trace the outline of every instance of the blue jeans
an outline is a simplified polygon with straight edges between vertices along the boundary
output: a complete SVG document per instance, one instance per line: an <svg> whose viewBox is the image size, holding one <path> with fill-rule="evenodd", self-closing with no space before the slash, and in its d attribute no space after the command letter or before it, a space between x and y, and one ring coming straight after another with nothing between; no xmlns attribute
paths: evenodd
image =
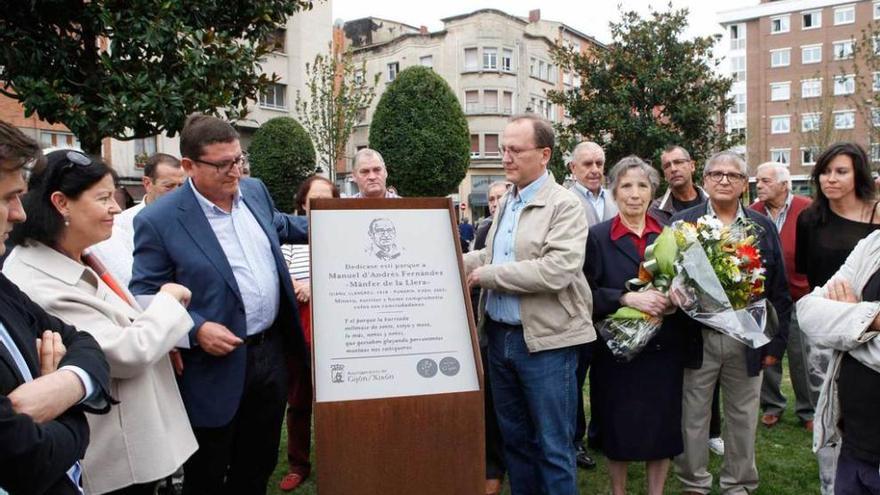
<svg viewBox="0 0 880 495"><path fill-rule="evenodd" d="M490 321L486 322L489 339L489 371L493 389L494 404L503 442L512 495L575 495L577 491L574 439L577 405L577 389L576 370L578 359L578 347L570 347L531 353L527 349L521 328Z"/></svg>

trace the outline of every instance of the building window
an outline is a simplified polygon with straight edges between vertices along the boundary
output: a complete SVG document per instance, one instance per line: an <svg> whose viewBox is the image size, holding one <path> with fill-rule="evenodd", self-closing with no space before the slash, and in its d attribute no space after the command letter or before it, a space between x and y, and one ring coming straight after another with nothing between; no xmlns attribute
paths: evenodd
<svg viewBox="0 0 880 495"><path fill-rule="evenodd" d="M480 158L480 140L478 134L470 134L470 154L471 158Z"/></svg>
<svg viewBox="0 0 880 495"><path fill-rule="evenodd" d="M286 93L287 85L275 83L276 84L271 84L260 94L260 106L264 108L283 110L286 109Z"/></svg>
<svg viewBox="0 0 880 495"><path fill-rule="evenodd" d="M484 90L483 95L483 109L485 113L498 113L498 90Z"/></svg>
<svg viewBox="0 0 880 495"><path fill-rule="evenodd" d="M822 93L822 79L810 79L806 80L801 80L801 98L809 98L820 97Z"/></svg>
<svg viewBox="0 0 880 495"><path fill-rule="evenodd" d="M770 17L770 30L771 34L786 33L790 31L790 15L781 15L783 16Z"/></svg>
<svg viewBox="0 0 880 495"><path fill-rule="evenodd" d="M850 5L848 6L838 7L834 9L834 25L851 24L855 22L855 6Z"/></svg>
<svg viewBox="0 0 880 495"><path fill-rule="evenodd" d="M510 49L502 49L501 62L501 71L511 72L514 70L512 61L513 59L513 51Z"/></svg>
<svg viewBox="0 0 880 495"><path fill-rule="evenodd" d="M746 93L737 93L733 95L734 103L730 110L730 114L746 114Z"/></svg>
<svg viewBox="0 0 880 495"><path fill-rule="evenodd" d="M367 123L367 109L366 107L362 107L358 109L356 116L356 123L359 125L363 125Z"/></svg>
<svg viewBox="0 0 880 495"><path fill-rule="evenodd" d="M734 24L730 26L730 46L731 50L745 49L745 43L746 42L745 35L746 35L745 24Z"/></svg>
<svg viewBox="0 0 880 495"><path fill-rule="evenodd" d="M513 113L513 93L509 91L504 91L502 95L501 113L509 115Z"/></svg>
<svg viewBox="0 0 880 495"><path fill-rule="evenodd" d="M842 76L835 76L834 81L834 87L833 94L836 96L853 94L855 91L855 75L844 75Z"/></svg>
<svg viewBox="0 0 880 495"><path fill-rule="evenodd" d="M366 81L365 76L365 71L361 69L359 69L354 72L354 77L353 75L355 87L356 86L360 86L364 85Z"/></svg>
<svg viewBox="0 0 880 495"><path fill-rule="evenodd" d="M802 13L802 29L804 30L813 29L821 27L821 10L816 10Z"/></svg>
<svg viewBox="0 0 880 495"><path fill-rule="evenodd" d="M871 116L872 126L876 128L880 126L880 108L872 107L871 110Z"/></svg>
<svg viewBox="0 0 880 495"><path fill-rule="evenodd" d="M419 64L422 66L426 67L433 68L433 56L431 55L426 55L428 56L423 56L419 58Z"/></svg>
<svg viewBox="0 0 880 495"><path fill-rule="evenodd" d="M271 51L279 53L286 53L286 29L281 28L275 30L267 36L266 43L267 46Z"/></svg>
<svg viewBox="0 0 880 495"><path fill-rule="evenodd" d="M80 141L71 133L65 132L46 131L40 130L40 143L43 148L55 147L56 148L68 148L81 149Z"/></svg>
<svg viewBox="0 0 880 495"><path fill-rule="evenodd" d="M880 19L880 2L874 2L873 7L873 19L878 20L876 19Z"/></svg>
<svg viewBox="0 0 880 495"><path fill-rule="evenodd" d="M870 145L870 159L872 162L876 162L880 161L880 144L874 143Z"/></svg>
<svg viewBox="0 0 880 495"><path fill-rule="evenodd" d="M854 51L854 40L844 40L844 41L833 42L833 52L835 60L840 60L849 59L853 57Z"/></svg>
<svg viewBox="0 0 880 495"><path fill-rule="evenodd" d="M537 69L538 65L537 64L537 60L534 58L530 58L529 75L533 77L537 77L538 76Z"/></svg>
<svg viewBox="0 0 880 495"><path fill-rule="evenodd" d="M853 129L855 126L855 112L851 110L846 110L844 111L838 111L834 112L834 129Z"/></svg>
<svg viewBox="0 0 880 495"><path fill-rule="evenodd" d="M498 66L498 57L497 48L483 48L483 69L488 70L497 70Z"/></svg>
<svg viewBox="0 0 880 495"><path fill-rule="evenodd" d="M490 157L497 157L501 156L499 142L499 134L484 134L485 152L485 156Z"/></svg>
<svg viewBox="0 0 880 495"><path fill-rule="evenodd" d="M806 147L801 149L801 165L814 165L819 154L819 149L816 147Z"/></svg>
<svg viewBox="0 0 880 495"><path fill-rule="evenodd" d="M143 166L143 160L157 152L157 136L151 136L144 138L137 138L133 140L134 148L134 156L136 164Z"/></svg>
<svg viewBox="0 0 880 495"><path fill-rule="evenodd" d="M771 156L770 161L778 163L786 164L786 165L790 163L790 149L771 149Z"/></svg>
<svg viewBox="0 0 880 495"><path fill-rule="evenodd" d="M391 82L395 80L400 70L398 62L387 63L387 82Z"/></svg>
<svg viewBox="0 0 880 495"><path fill-rule="evenodd" d="M731 68L731 75L735 83L736 82L745 81L746 71L746 61L744 56L730 56Z"/></svg>
<svg viewBox="0 0 880 495"><path fill-rule="evenodd" d="M880 72L874 72L873 74L872 87L873 91L880 91Z"/></svg>
<svg viewBox="0 0 880 495"><path fill-rule="evenodd" d="M802 46L802 64L811 64L820 63L822 58L822 44L816 45Z"/></svg>
<svg viewBox="0 0 880 495"><path fill-rule="evenodd" d="M479 91L475 90L470 90L465 92L465 113L469 114L473 114L479 112Z"/></svg>
<svg viewBox="0 0 880 495"><path fill-rule="evenodd" d="M814 132L819 130L821 123L821 113L805 113L801 115L801 121L802 125L801 132Z"/></svg>
<svg viewBox="0 0 880 495"><path fill-rule="evenodd" d="M778 67L786 67L790 65L790 48L783 48L785 49L770 50L771 60L771 67L775 68Z"/></svg>
<svg viewBox="0 0 880 495"><path fill-rule="evenodd" d="M771 116L771 134L782 134L790 132L790 117L787 115L783 116Z"/></svg>
<svg viewBox="0 0 880 495"><path fill-rule="evenodd" d="M467 71L478 70L478 53L477 48L467 48L464 50L465 54L465 70Z"/></svg>
<svg viewBox="0 0 880 495"><path fill-rule="evenodd" d="M770 83L770 101L785 101L790 99L790 82L783 82L779 83Z"/></svg>

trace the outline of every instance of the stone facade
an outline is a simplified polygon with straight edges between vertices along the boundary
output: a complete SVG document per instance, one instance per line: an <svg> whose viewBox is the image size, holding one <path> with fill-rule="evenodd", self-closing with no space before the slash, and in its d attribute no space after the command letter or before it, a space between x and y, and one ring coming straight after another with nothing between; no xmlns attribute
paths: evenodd
<svg viewBox="0 0 880 495"><path fill-rule="evenodd" d="M344 192L354 192L354 186L349 180L354 152L368 144L369 124L382 93L398 72L412 65L428 65L444 78L459 98L469 124L471 139L471 164L454 200L464 207L464 215L475 220L487 214L486 191L492 181L504 178L499 149L500 134L511 115L528 111L536 112L557 123L565 118L563 110L547 101L546 90L572 88L577 82L575 77L559 69L552 61L550 50L555 43L563 43L586 53L600 46L594 39L559 22L541 20L539 11L532 11L528 18L517 17L495 9L483 9L443 19L444 28L436 33L380 19L370 18L346 22L344 26L346 48L352 48L356 62L366 61L366 79L370 81L376 72L380 74L376 97L371 106L363 111L361 123L357 125L346 150L346 159L338 163L337 170ZM387 35L389 26L401 34L389 39ZM375 34L365 33L371 26L375 27ZM364 43L371 38L372 44Z"/></svg>

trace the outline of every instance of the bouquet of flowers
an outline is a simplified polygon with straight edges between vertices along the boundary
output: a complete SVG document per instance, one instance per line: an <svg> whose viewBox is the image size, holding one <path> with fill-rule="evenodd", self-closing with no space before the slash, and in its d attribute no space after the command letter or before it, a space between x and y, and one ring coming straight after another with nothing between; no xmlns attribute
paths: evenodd
<svg viewBox="0 0 880 495"><path fill-rule="evenodd" d="M628 290L645 290L653 288L670 295L672 301L692 318L707 326L726 334L754 348L760 347L770 341L765 331L767 318L767 303L763 297L765 276L755 233L756 225L751 222L740 220L726 227L717 219L707 215L699 219L696 224L679 221L665 228L663 232L647 250L637 278L627 282ZM601 322L598 327L609 348L618 359L628 361L638 354L659 329L662 319L650 316L633 308L623 307Z"/></svg>

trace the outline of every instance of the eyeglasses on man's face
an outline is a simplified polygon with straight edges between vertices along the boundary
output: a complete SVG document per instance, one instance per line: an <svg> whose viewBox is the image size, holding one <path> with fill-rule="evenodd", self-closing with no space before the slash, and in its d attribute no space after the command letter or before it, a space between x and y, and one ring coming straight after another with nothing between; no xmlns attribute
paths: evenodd
<svg viewBox="0 0 880 495"><path fill-rule="evenodd" d="M520 157L524 153L530 151L544 149L544 147L535 147L519 149L512 147L505 146L501 146L497 149L502 157L506 154L510 154L511 158L516 159Z"/></svg>
<svg viewBox="0 0 880 495"><path fill-rule="evenodd" d="M248 158L246 154L242 154L233 159L221 162L216 162L200 159L193 159L193 161L214 167L219 173L224 174L229 172L234 165L243 169L249 166Z"/></svg>
<svg viewBox="0 0 880 495"><path fill-rule="evenodd" d="M727 179L729 183L734 184L738 184L746 180L748 177L740 173L734 172L710 171L705 174L705 176L715 183L721 183L723 179Z"/></svg>

